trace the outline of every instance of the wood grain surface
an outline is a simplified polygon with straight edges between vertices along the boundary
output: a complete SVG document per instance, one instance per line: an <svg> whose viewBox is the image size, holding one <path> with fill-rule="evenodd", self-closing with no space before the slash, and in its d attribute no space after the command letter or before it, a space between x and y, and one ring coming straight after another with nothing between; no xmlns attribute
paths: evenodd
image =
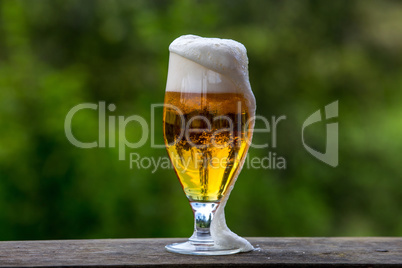
<svg viewBox="0 0 402 268"><path fill-rule="evenodd" d="M167 252L163 247L167 244L187 240L182 238L172 239L116 239L82 240L26 241L8 241L0 242L0 267L129 267L257 267L261 266L284 267L402 267L402 238L392 237L348 238L260 238L247 238L257 249L251 252L225 256L196 256L184 255Z"/></svg>

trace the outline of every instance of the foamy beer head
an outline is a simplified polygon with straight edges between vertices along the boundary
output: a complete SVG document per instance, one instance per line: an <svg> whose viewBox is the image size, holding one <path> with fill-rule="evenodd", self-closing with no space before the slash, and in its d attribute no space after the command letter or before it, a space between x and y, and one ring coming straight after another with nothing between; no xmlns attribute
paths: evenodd
<svg viewBox="0 0 402 268"><path fill-rule="evenodd" d="M233 40L214 38L204 38L193 35L186 35L178 38L172 42L169 48L170 54L168 75L166 91L170 92L193 93L203 94L210 93L233 93L243 95L249 108L255 107L255 99L250 86L248 72L248 61L246 49L242 44Z"/></svg>

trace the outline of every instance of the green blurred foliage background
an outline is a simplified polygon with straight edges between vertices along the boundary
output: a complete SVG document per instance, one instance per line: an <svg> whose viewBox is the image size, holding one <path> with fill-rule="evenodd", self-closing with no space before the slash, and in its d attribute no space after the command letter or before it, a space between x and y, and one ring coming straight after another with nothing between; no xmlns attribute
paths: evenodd
<svg viewBox="0 0 402 268"><path fill-rule="evenodd" d="M119 147L83 149L75 147L67 140L64 130L64 120L69 110L79 103L97 103L116 104L116 111L107 111L106 116L116 116L140 115L151 123L151 104L163 103L168 63L168 46L178 36L189 33L209 37L231 38L244 44L248 48L250 80L257 102L257 114L266 117L287 115L277 126L277 148L250 149L249 158L266 156L271 152L286 159L286 169L243 168L226 208L227 226L242 236L402 236L402 169L401 165L402 135L402 2L357 0L323 1L150 1L2 0L0 4L0 240L144 237L188 237L192 232L192 213L173 170L130 167L129 154L136 153L144 157L168 157L164 148L151 148L151 139L139 149L126 148L126 160L119 160ZM333 168L317 160L304 149L301 139L301 128L305 118L335 100L339 100L339 167ZM77 139L88 142L98 140L98 113L88 109L75 114L72 129ZM308 130L306 141L311 147L325 151L325 121ZM154 143L163 144L161 109L155 109ZM142 132L140 125L131 122L126 129L127 140L134 142L140 139ZM255 133L254 140L256 144L271 143L271 133Z"/></svg>

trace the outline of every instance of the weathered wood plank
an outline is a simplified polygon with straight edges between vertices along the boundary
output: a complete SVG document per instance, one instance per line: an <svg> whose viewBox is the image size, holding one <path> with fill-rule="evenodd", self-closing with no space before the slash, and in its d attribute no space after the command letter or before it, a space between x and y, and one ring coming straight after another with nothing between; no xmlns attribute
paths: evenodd
<svg viewBox="0 0 402 268"><path fill-rule="evenodd" d="M97 267L141 267L145 266L162 267L243 267L262 266L285 267L336 266L351 267L375 267L402 266L402 238L385 238L247 238L258 249L252 252L226 256L191 256L165 252L164 245L174 242L182 241L186 239L113 239L91 240L31 241L12 241L0 242L0 267L84 267L88 266Z"/></svg>

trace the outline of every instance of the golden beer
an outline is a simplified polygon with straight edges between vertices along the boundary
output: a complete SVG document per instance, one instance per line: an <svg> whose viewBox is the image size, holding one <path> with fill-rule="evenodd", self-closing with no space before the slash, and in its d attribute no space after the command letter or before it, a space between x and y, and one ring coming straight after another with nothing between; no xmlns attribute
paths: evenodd
<svg viewBox="0 0 402 268"><path fill-rule="evenodd" d="M214 38L204 38L192 35L185 35L174 40L169 47L169 65L167 78L163 119L164 138L168 154L184 191L190 202L194 217L194 232L187 242L170 244L165 247L170 252L197 255L226 255L253 250L252 245L246 240L235 235L227 228L223 212L226 202L244 162L251 141L254 124L255 100L248 78L248 60L245 47L240 43L233 40Z"/></svg>
<svg viewBox="0 0 402 268"><path fill-rule="evenodd" d="M165 103L164 116L164 137L167 150L183 189L190 201L219 201L225 193L228 187L232 186L234 176L241 167L250 143L254 123L251 118L254 108L249 100L241 93L208 93L202 94L196 93L166 92Z"/></svg>

